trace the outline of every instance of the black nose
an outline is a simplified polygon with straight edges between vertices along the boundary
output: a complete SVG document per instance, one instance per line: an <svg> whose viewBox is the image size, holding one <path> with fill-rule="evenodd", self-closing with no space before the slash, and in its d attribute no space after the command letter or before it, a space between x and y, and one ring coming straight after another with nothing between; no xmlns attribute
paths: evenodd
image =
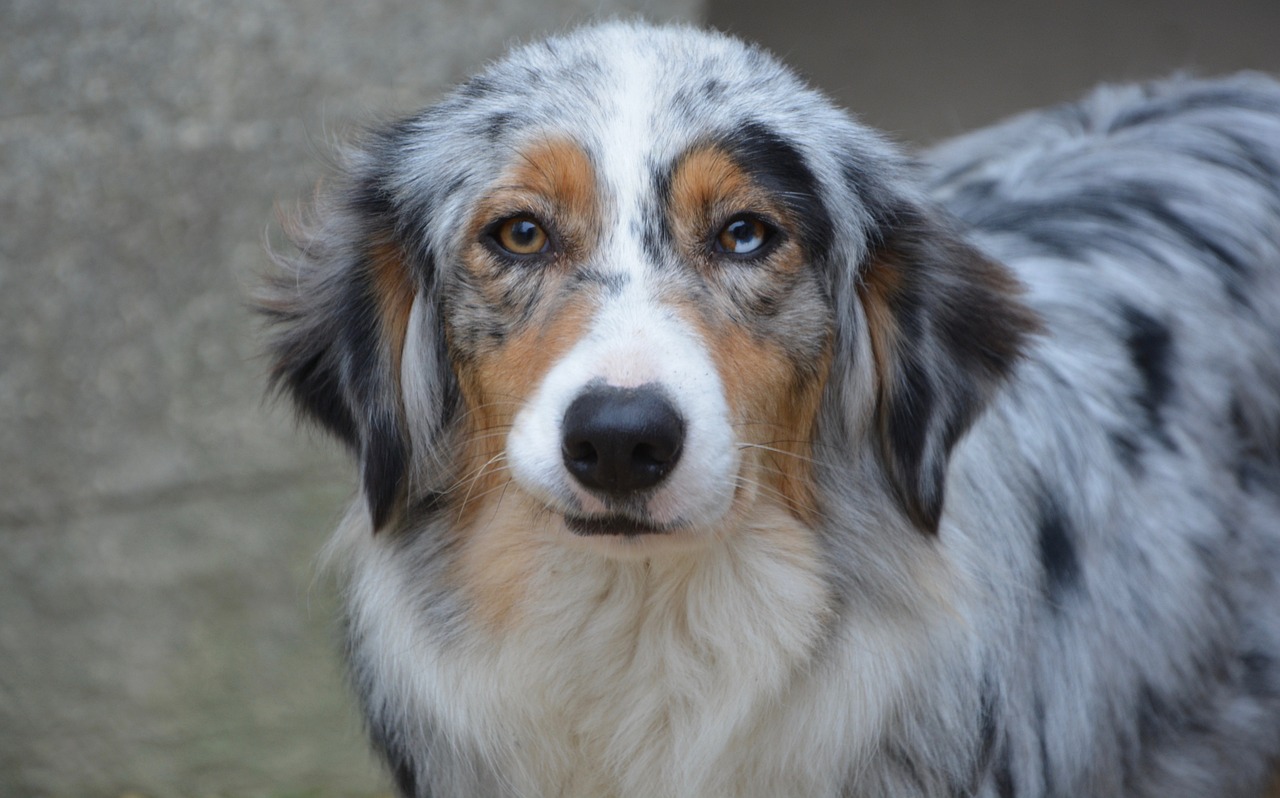
<svg viewBox="0 0 1280 798"><path fill-rule="evenodd" d="M577 397L567 409L562 426L562 452L564 463L572 475L586 488L615 493L626 493L650 487L660 482L675 466L680 456L683 442L684 423L677 411L658 389L651 386L632 388L593 386Z"/></svg>

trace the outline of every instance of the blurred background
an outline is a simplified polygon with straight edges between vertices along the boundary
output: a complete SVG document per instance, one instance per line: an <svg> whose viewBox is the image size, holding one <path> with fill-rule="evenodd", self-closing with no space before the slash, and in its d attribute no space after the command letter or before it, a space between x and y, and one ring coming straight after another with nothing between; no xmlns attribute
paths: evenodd
<svg viewBox="0 0 1280 798"><path fill-rule="evenodd" d="M1205 74L1247 68L1280 72L1280 4L1272 0L1088 0L1049 4L1016 0L879 2L718 0L0 0L0 796L329 798L387 794L386 782L368 755L339 668L333 588L313 562L354 485L351 469L338 449L263 398L265 365L245 296L265 266L263 247L275 202L293 203L323 174L328 141L370 115L411 111L516 41L601 17L642 13L653 19L708 23L763 42L861 115L908 146L926 143L1030 106L1072 98L1096 82L1156 76L1184 68Z"/></svg>

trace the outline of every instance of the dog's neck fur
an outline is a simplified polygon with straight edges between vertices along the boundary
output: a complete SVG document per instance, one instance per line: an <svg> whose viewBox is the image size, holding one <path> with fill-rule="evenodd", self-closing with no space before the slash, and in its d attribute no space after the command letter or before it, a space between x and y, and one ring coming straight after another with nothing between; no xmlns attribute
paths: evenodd
<svg viewBox="0 0 1280 798"><path fill-rule="evenodd" d="M605 559L593 551L569 551L554 543L536 552L519 614L506 630L487 629L490 677L496 681L494 713L522 704L531 708L507 755L523 761L518 771L531 776L531 794L642 795L665 782L674 790L705 783L708 795L730 786L706 783L732 771L710 765L723 759L772 710L810 654L827 615L828 603L810 533L782 514L773 511L701 551L630 560ZM475 665L459 662L460 671Z"/></svg>
<svg viewBox="0 0 1280 798"><path fill-rule="evenodd" d="M351 617L374 651L408 645L425 653L409 674L398 657L371 661L385 698L456 733L505 774L515 795L610 796L820 794L822 750L847 762L850 748L871 738L891 699L850 681L848 672L835 680L814 655L834 617L814 534L777 507L764 506L737 529L697 551L643 559L617 559L547 541L520 552L527 566L516 612L500 621L466 610L457 637L447 647L430 643L431 631L409 610L418 591L402 569L356 568ZM839 657L900 656L907 642L889 628L858 627L859 652ZM342 535L359 560L395 563L385 536L371 537L366 529ZM795 740L812 737L813 760L794 762ZM850 691L865 693L861 702L848 701ZM381 575L377 581L360 579L360 573Z"/></svg>

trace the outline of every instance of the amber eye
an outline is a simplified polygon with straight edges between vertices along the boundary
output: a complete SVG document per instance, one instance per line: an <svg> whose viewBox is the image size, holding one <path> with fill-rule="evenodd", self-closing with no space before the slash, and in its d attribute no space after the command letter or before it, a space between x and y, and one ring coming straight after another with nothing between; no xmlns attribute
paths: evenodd
<svg viewBox="0 0 1280 798"><path fill-rule="evenodd" d="M493 238L502 249L511 254L524 256L539 254L547 251L549 244L549 237L543 228L530 217L518 216L501 222L493 229Z"/></svg>
<svg viewBox="0 0 1280 798"><path fill-rule="evenodd" d="M757 252L768 243L773 230L757 217L743 216L730 220L719 232L716 238L716 247L718 251L733 255L749 255Z"/></svg>

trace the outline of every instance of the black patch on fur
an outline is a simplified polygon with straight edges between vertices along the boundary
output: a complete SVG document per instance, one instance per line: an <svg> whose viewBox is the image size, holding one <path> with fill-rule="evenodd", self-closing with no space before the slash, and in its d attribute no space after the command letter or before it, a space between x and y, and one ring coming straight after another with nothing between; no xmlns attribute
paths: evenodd
<svg viewBox="0 0 1280 798"><path fill-rule="evenodd" d="M1045 199L1024 199L997 204L974 204L964 208L964 218L976 226L993 231L1015 233L1064 259L1081 260L1090 252L1103 252L1116 257L1131 253L1153 264L1163 265L1166 257L1152 245L1168 239L1170 233L1202 256L1201 261L1216 272L1227 296L1239 305L1249 305L1244 286L1251 270L1227 242L1215 240L1211 233L1190 222L1173 204L1176 199L1189 205L1200 201L1183 190L1157 182L1132 180L1085 188L1072 195Z"/></svg>
<svg viewBox="0 0 1280 798"><path fill-rule="evenodd" d="M901 385L897 387L897 396L888 406L888 434L892 450L905 474L913 475L916 481L914 501L920 507L913 513L913 520L935 532L941 515L942 495L927 500L922 496L929 491L923 485L941 482L944 475L945 462L938 462L930 466L925 463L926 448L930 438L930 426L935 414L935 399L934 390L925 367L914 360L909 360L902 365Z"/></svg>
<svg viewBox="0 0 1280 798"><path fill-rule="evenodd" d="M485 119L484 130L485 137L491 142L495 142L500 139L511 125L515 117L511 112L497 112L492 114Z"/></svg>
<svg viewBox="0 0 1280 798"><path fill-rule="evenodd" d="M375 530L383 528L391 518L396 502L402 494L404 477L408 458L408 450L397 419L378 416L370 420L362 445L361 459L362 465L362 480Z"/></svg>
<svg viewBox="0 0 1280 798"><path fill-rule="evenodd" d="M458 91L462 96L474 99L479 99L494 93L498 88L491 79L483 76L477 76L471 78L461 85Z"/></svg>
<svg viewBox="0 0 1280 798"><path fill-rule="evenodd" d="M1213 704L1201 703L1202 696L1176 694L1168 696L1149 683L1144 683L1139 689L1136 704L1138 751L1145 756L1160 749L1163 740L1190 732L1201 731L1205 728L1204 714L1213 711ZM1221 673L1216 671L1206 663L1196 663L1197 682L1207 686L1221 678ZM1134 769L1140 772L1142 767Z"/></svg>
<svg viewBox="0 0 1280 798"><path fill-rule="evenodd" d="M1140 460L1141 448L1133 436L1125 432L1115 431L1110 431L1107 436L1110 441L1118 459L1131 474L1138 474L1141 470L1141 464Z"/></svg>
<svg viewBox="0 0 1280 798"><path fill-rule="evenodd" d="M399 794L405 798L418 798L417 767L412 755L410 741L402 739L401 726L397 721L395 710L384 702L373 703L375 677L358 654L361 645L357 638L351 617L347 615L342 620L346 659L348 664L347 679L359 702L372 748L387 764Z"/></svg>
<svg viewBox="0 0 1280 798"><path fill-rule="evenodd" d="M288 394L300 410L350 447L359 459L362 484L375 530L387 524L405 491L409 455L392 352L397 342L388 341L375 282L378 265L371 259L393 242L404 242L404 267L424 296L435 296L438 276L422 235L403 219L426 219L427 208L402 208L390 190L387 172L403 148L403 137L419 135L419 118L407 118L370 134L362 144L381 166L352 177L345 189L331 196L364 236L345 244L352 249L345 261L327 264L328 272L282 275L274 279L274 296L266 296L260 309L278 330L269 347L273 356L272 385ZM448 369L441 375L444 409L434 427L442 431L457 410L460 395ZM309 252L304 232L297 268L306 269L309 258L323 261L341 256L336 252ZM446 363L443 333L433 342L438 363Z"/></svg>
<svg viewBox="0 0 1280 798"><path fill-rule="evenodd" d="M1234 472L1237 487L1246 492L1251 493L1261 490L1280 490L1280 446L1280 441L1269 441L1264 434L1253 429L1245 415L1239 397L1233 397L1229 410L1229 420L1237 441L1237 448Z"/></svg>
<svg viewBox="0 0 1280 798"><path fill-rule="evenodd" d="M987 400L1013 368L1027 336L1039 327L1038 319L1017 298L1017 284L1004 267L993 262L962 240L942 216L932 216L907 205L881 210L863 274L872 269L889 269L894 273L883 281L890 286L884 298L897 329L890 372L894 384L881 386L879 413L882 432L882 456L890 481L909 516L923 530L936 533L943 509L945 472L949 453L984 407Z"/></svg>
<svg viewBox="0 0 1280 798"><path fill-rule="evenodd" d="M390 767L392 778L399 792L406 798L426 798L418 793L416 770L413 760L403 753L399 758L394 758L389 754L384 753Z"/></svg>
<svg viewBox="0 0 1280 798"><path fill-rule="evenodd" d="M1171 729L1178 726L1175 708L1149 684L1144 684L1140 689L1136 707L1137 727L1140 751L1154 750L1155 743Z"/></svg>
<svg viewBox="0 0 1280 798"><path fill-rule="evenodd" d="M382 175L376 175L361 183L352 193L350 199L351 207L365 217L379 219L390 219L394 211L394 202L391 192L386 186L386 177Z"/></svg>
<svg viewBox="0 0 1280 798"><path fill-rule="evenodd" d="M901 746L895 744L884 748L884 754L896 767L905 781L910 783L915 789L915 794L924 795L928 793L928 787L916 764L904 751Z"/></svg>
<svg viewBox="0 0 1280 798"><path fill-rule="evenodd" d="M415 496L411 507L407 508L416 517L423 520L431 518L445 507L450 496L448 491L428 491L420 495Z"/></svg>
<svg viewBox="0 0 1280 798"><path fill-rule="evenodd" d="M1041 771L1043 786L1042 798L1051 798L1056 795L1052 770L1052 765L1047 738L1048 728L1043 698L1037 686L1034 698L1034 705L1041 764Z"/></svg>
<svg viewBox="0 0 1280 798"><path fill-rule="evenodd" d="M1050 606L1056 613L1060 608L1060 603L1067 593L1078 585L1081 577L1081 568L1074 540L1075 532L1062 503L1055 494L1043 488L1038 503L1038 514L1037 527L1039 556L1045 578L1045 590Z"/></svg>
<svg viewBox="0 0 1280 798"><path fill-rule="evenodd" d="M705 101L699 94L694 86L686 85L675 91L670 98L669 103L670 107L679 116L690 119L698 118L699 110L705 106Z"/></svg>
<svg viewBox="0 0 1280 798"><path fill-rule="evenodd" d="M1149 430L1154 437L1170 450L1177 449L1165 426L1163 411L1174 388L1171 372L1174 355L1172 336L1168 327L1150 315L1129 304L1121 304L1119 313L1125 325L1124 338L1132 363L1142 380L1142 389L1134 398L1144 412Z"/></svg>
<svg viewBox="0 0 1280 798"><path fill-rule="evenodd" d="M971 796L978 795L983 784L990 781L998 784L1002 778L1008 779L1008 772L1001 772L1001 764L1008 770L1007 747L1001 745L1001 739L996 700L991 678L989 674L984 677L982 686L980 712L978 720L978 746L974 762L973 773L968 785L955 790L955 796Z"/></svg>
<svg viewBox="0 0 1280 798"><path fill-rule="evenodd" d="M281 360L276 366L272 376L272 384L287 391L304 415L314 420L348 446L354 448L358 441L358 431L351 409L344 398L337 369L333 367L331 354L321 349L311 351L278 353Z"/></svg>
<svg viewBox="0 0 1280 798"><path fill-rule="evenodd" d="M1006 742L1001 748L992 768L992 781L998 798L1016 798L1015 784L1012 769L1012 757L1010 748Z"/></svg>
<svg viewBox="0 0 1280 798"><path fill-rule="evenodd" d="M1252 434L1244 415L1243 410L1238 397L1233 397L1229 409L1229 419L1237 440L1238 450L1234 472L1236 484L1242 490L1246 492L1252 492L1255 487L1257 478L1257 468L1251 457Z"/></svg>
<svg viewBox="0 0 1280 798"><path fill-rule="evenodd" d="M276 360L271 377L273 386L285 389L304 413L358 452L360 448L362 403L377 395L376 374L381 359L377 312L366 269L361 262L343 276L344 282L323 287L332 297L323 317L313 316L306 305L300 304L282 308L267 306L262 309L271 322L284 330L272 344ZM355 203L375 206L380 203L374 191L362 191L352 198Z"/></svg>
<svg viewBox="0 0 1280 798"><path fill-rule="evenodd" d="M1231 169L1242 176L1259 183L1265 188L1274 191L1274 186L1280 179L1280 163L1269 152L1258 147L1256 142L1248 139L1231 130L1216 126L1211 129L1232 145L1231 151L1227 152L1216 149L1204 148L1196 152L1197 157L1223 167Z"/></svg>
<svg viewBox="0 0 1280 798"><path fill-rule="evenodd" d="M643 249L651 264L658 266L668 262L668 254L674 247L674 236L668 216L668 210L671 205L671 195L674 173L680 163L678 158L674 163L665 166L649 163L648 170L654 190L653 197L653 206L645 208L646 223L637 230Z"/></svg>
<svg viewBox="0 0 1280 798"><path fill-rule="evenodd" d="M381 755L387 765L398 792L404 798L424 798L427 794L419 793L416 763L406 744L396 738L394 722L382 718L370 716L367 722L371 743L376 752Z"/></svg>
<svg viewBox="0 0 1280 798"><path fill-rule="evenodd" d="M333 320L340 324L340 343L343 359L342 380L354 403L360 431L359 450L362 481L375 531L382 528L389 519L402 487L408 456L397 405L390 405L396 382L389 362L368 266L362 263L350 273L351 283L345 292L342 312Z"/></svg>
<svg viewBox="0 0 1280 798"><path fill-rule="evenodd" d="M1274 657L1262 650L1255 649L1244 652L1239 659L1242 669L1242 682L1245 688L1251 695L1261 698L1275 698L1280 696L1280 687L1277 683L1276 661Z"/></svg>
<svg viewBox="0 0 1280 798"><path fill-rule="evenodd" d="M830 216L821 199L822 193L817 179L800 152L791 144L766 125L755 121L746 121L737 128L721 136L719 142L739 166L761 186L779 199L786 207L789 215L799 223L801 242L811 257L816 260L824 259L831 248L834 234Z"/></svg>
<svg viewBox="0 0 1280 798"><path fill-rule="evenodd" d="M1192 94L1181 93L1164 97L1154 95L1148 104L1138 105L1115 118L1110 127L1111 131L1162 121L1174 116L1204 111L1239 110L1254 111L1272 115L1278 111L1275 103L1267 101L1256 93L1228 87L1203 88Z"/></svg>

